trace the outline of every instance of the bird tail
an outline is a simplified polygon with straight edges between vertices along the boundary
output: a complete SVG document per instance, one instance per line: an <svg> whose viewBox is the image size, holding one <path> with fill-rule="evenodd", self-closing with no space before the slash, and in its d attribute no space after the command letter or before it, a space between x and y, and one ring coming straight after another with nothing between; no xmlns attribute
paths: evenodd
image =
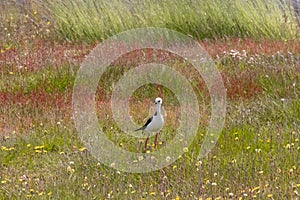
<svg viewBox="0 0 300 200"><path fill-rule="evenodd" d="M144 130L145 128L146 127L142 127L140 128L139 128L133 131L135 131Z"/></svg>

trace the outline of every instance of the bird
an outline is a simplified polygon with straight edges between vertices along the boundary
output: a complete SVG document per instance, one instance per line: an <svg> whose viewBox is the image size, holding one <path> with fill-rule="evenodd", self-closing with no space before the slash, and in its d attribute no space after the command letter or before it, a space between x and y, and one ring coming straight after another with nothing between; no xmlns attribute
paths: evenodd
<svg viewBox="0 0 300 200"><path fill-rule="evenodd" d="M142 130L143 132L143 134L145 130L148 134L147 138L145 142L145 149L147 149L147 144L151 132L156 132L156 134L154 142L154 147L156 147L157 143L158 136L159 132L163 127L165 122L164 123L164 119L161 113L162 107L162 98L158 97L155 100L156 107L156 111L154 115L150 118L147 121L144 126L140 127L134 131L138 131Z"/></svg>

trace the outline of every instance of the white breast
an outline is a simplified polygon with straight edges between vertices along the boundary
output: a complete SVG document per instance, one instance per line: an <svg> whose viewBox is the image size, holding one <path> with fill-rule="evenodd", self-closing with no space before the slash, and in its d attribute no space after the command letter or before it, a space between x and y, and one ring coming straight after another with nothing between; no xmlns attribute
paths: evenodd
<svg viewBox="0 0 300 200"><path fill-rule="evenodd" d="M146 128L145 130L147 131L154 132L159 130L163 127L164 123L164 120L162 116L160 115L156 115L158 116L153 116L153 118L151 122Z"/></svg>

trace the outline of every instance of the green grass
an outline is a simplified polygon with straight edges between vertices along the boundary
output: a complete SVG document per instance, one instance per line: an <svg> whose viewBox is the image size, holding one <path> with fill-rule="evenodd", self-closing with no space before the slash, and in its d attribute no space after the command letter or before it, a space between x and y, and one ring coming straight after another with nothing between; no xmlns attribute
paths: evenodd
<svg viewBox="0 0 300 200"><path fill-rule="evenodd" d="M243 37L273 39L293 39L298 37L297 24L291 10L285 7L285 14L280 8L278 2L270 0L264 1L260 0L250 1L222 1L218 0L210 1L199 0L193 1L173 1L169 0L163 1L152 0L140 1L90 1L71 1L47 1L41 6L48 9L51 17L55 23L58 34L64 39L75 41L101 41L111 36L126 30L151 26L156 27L163 27L167 28L191 35L198 39L233 37Z"/></svg>
<svg viewBox="0 0 300 200"><path fill-rule="evenodd" d="M48 68L27 74L8 74L1 82L1 91L16 94L22 92L17 85L21 84L26 89L23 97L33 102L40 94L36 91L41 91L46 87L55 88L48 91L54 100L59 97L54 96L60 92L65 95L59 107L56 100L53 104L47 103L50 99L39 100L37 105L26 104L18 105L19 99L14 99L18 102L7 102L1 108L1 114L5 120L2 126L2 134L0 156L1 169L0 174L0 199L7 199L103 199L107 198L122 199L173 199L177 197L181 199L214 198L250 198L264 199L268 198L281 199L287 198L292 199L297 197L295 190L299 191L299 180L300 122L299 79L298 66L283 69L279 72L268 67L256 71L259 75L257 81L264 89L263 93L249 99L235 98L227 101L228 107L225 127L216 146L206 159L197 160L200 145L205 135L205 129L210 114L203 110L205 106L200 108L204 120L200 123L198 135L186 153L174 163L160 170L144 174L133 174L115 170L103 165L86 150L79 139L71 117L70 100L67 96L72 91L63 89L68 88L73 84L75 74L68 67L56 68ZM158 94L167 94L165 106L169 114L167 124L158 140L164 142L160 147L168 143L174 135L174 120L177 104L169 100L175 97L166 89L152 86L151 93L141 96L152 85L141 88L135 92L134 98L151 99ZM139 140L125 135L117 127L111 119L106 122L102 121L101 125L110 139L117 145L128 150L138 152ZM138 106L132 105L132 115L136 115L135 119L142 123L147 116L149 107L141 101ZM235 74L245 70L243 65L220 66L223 70ZM111 77L105 80L115 81L121 72L112 70L105 77ZM110 112L100 105L98 112L100 119ZM261 70L269 75L261 74ZM140 110L141 104L145 106ZM110 91L105 89L109 95ZM107 83L103 81L102 85Z"/></svg>
<svg viewBox="0 0 300 200"><path fill-rule="evenodd" d="M0 199L202 199L299 199L300 183L300 156L300 80L298 44L273 41L298 38L295 23L289 13L285 22L279 9L273 2L267 1L268 11L260 0L255 6L244 1L231 1L231 6L228 2L218 1L161 1L101 2L87 1L44 1L42 8L48 7L48 12L42 11L35 7L30 10L23 10L24 15L17 15L19 11L1 12L1 23L0 64ZM184 63L172 57L164 63L172 66L189 79L199 98L201 119L197 136L185 154L175 162L164 168L153 172L137 174L118 171L104 165L91 155L79 138L74 123L72 112L72 91L76 74L80 60L93 46L95 40L102 40L116 33L133 28L155 26L171 28L198 38L215 38L217 43L206 43L214 52L213 56L222 75L227 91L227 112L225 126L214 149L202 160L197 159L210 117L210 100L202 78ZM149 57L146 49L144 58L142 52L135 52L111 65L100 80L96 96L96 108L100 124L108 138L121 148L135 152L140 152L139 146L140 140L123 133L113 121L109 102L114 84L125 72ZM140 88L131 96L130 113L135 121L142 124L149 115L150 101L159 96L164 97L164 106L168 114L166 125L160 135L158 149L168 144L174 137L180 113L180 105L171 90L151 83ZM219 43L218 37L250 37L263 42L256 43L240 40L231 40ZM57 39L70 41L91 42L92 46L69 43L65 46L57 44ZM225 44L231 49L222 50ZM242 49L248 52L242 56Z"/></svg>

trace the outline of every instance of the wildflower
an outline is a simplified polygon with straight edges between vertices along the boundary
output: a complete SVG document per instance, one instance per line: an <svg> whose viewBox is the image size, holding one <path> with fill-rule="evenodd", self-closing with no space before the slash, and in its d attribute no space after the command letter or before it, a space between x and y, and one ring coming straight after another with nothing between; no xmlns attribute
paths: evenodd
<svg viewBox="0 0 300 200"><path fill-rule="evenodd" d="M76 171L70 166L67 167L67 172L71 174L72 174Z"/></svg>
<svg viewBox="0 0 300 200"><path fill-rule="evenodd" d="M202 165L202 161L198 161L196 164L196 166L201 166Z"/></svg>
<svg viewBox="0 0 300 200"><path fill-rule="evenodd" d="M42 196L44 193L45 192L42 192L38 193L38 196Z"/></svg>
<svg viewBox="0 0 300 200"><path fill-rule="evenodd" d="M272 194L268 194L267 196L268 198L272 198L274 196Z"/></svg>
<svg viewBox="0 0 300 200"><path fill-rule="evenodd" d="M261 149L255 149L255 152L260 153L261 151Z"/></svg>
<svg viewBox="0 0 300 200"><path fill-rule="evenodd" d="M86 150L88 148L84 147L79 148L79 152L80 150L81 152Z"/></svg>
<svg viewBox="0 0 300 200"><path fill-rule="evenodd" d="M12 75L15 73L11 71L10 70L9 74Z"/></svg>
<svg viewBox="0 0 300 200"><path fill-rule="evenodd" d="M138 159L140 161L141 161L145 158L143 156L139 156Z"/></svg>
<svg viewBox="0 0 300 200"><path fill-rule="evenodd" d="M186 154L188 152L188 148L186 147L184 147L183 150Z"/></svg>
<svg viewBox="0 0 300 200"><path fill-rule="evenodd" d="M152 195L156 195L156 192L151 192L148 194Z"/></svg>
<svg viewBox="0 0 300 200"><path fill-rule="evenodd" d="M15 149L14 147L9 147L9 148L5 146L1 146L1 149L4 151L11 151Z"/></svg>
<svg viewBox="0 0 300 200"><path fill-rule="evenodd" d="M46 146L40 145L42 146L35 146L34 149L37 150L42 149Z"/></svg>
<svg viewBox="0 0 300 200"><path fill-rule="evenodd" d="M277 173L281 173L282 170L279 168L277 169Z"/></svg>
<svg viewBox="0 0 300 200"><path fill-rule="evenodd" d="M170 156L167 156L166 159L167 162L170 162L171 158Z"/></svg>

